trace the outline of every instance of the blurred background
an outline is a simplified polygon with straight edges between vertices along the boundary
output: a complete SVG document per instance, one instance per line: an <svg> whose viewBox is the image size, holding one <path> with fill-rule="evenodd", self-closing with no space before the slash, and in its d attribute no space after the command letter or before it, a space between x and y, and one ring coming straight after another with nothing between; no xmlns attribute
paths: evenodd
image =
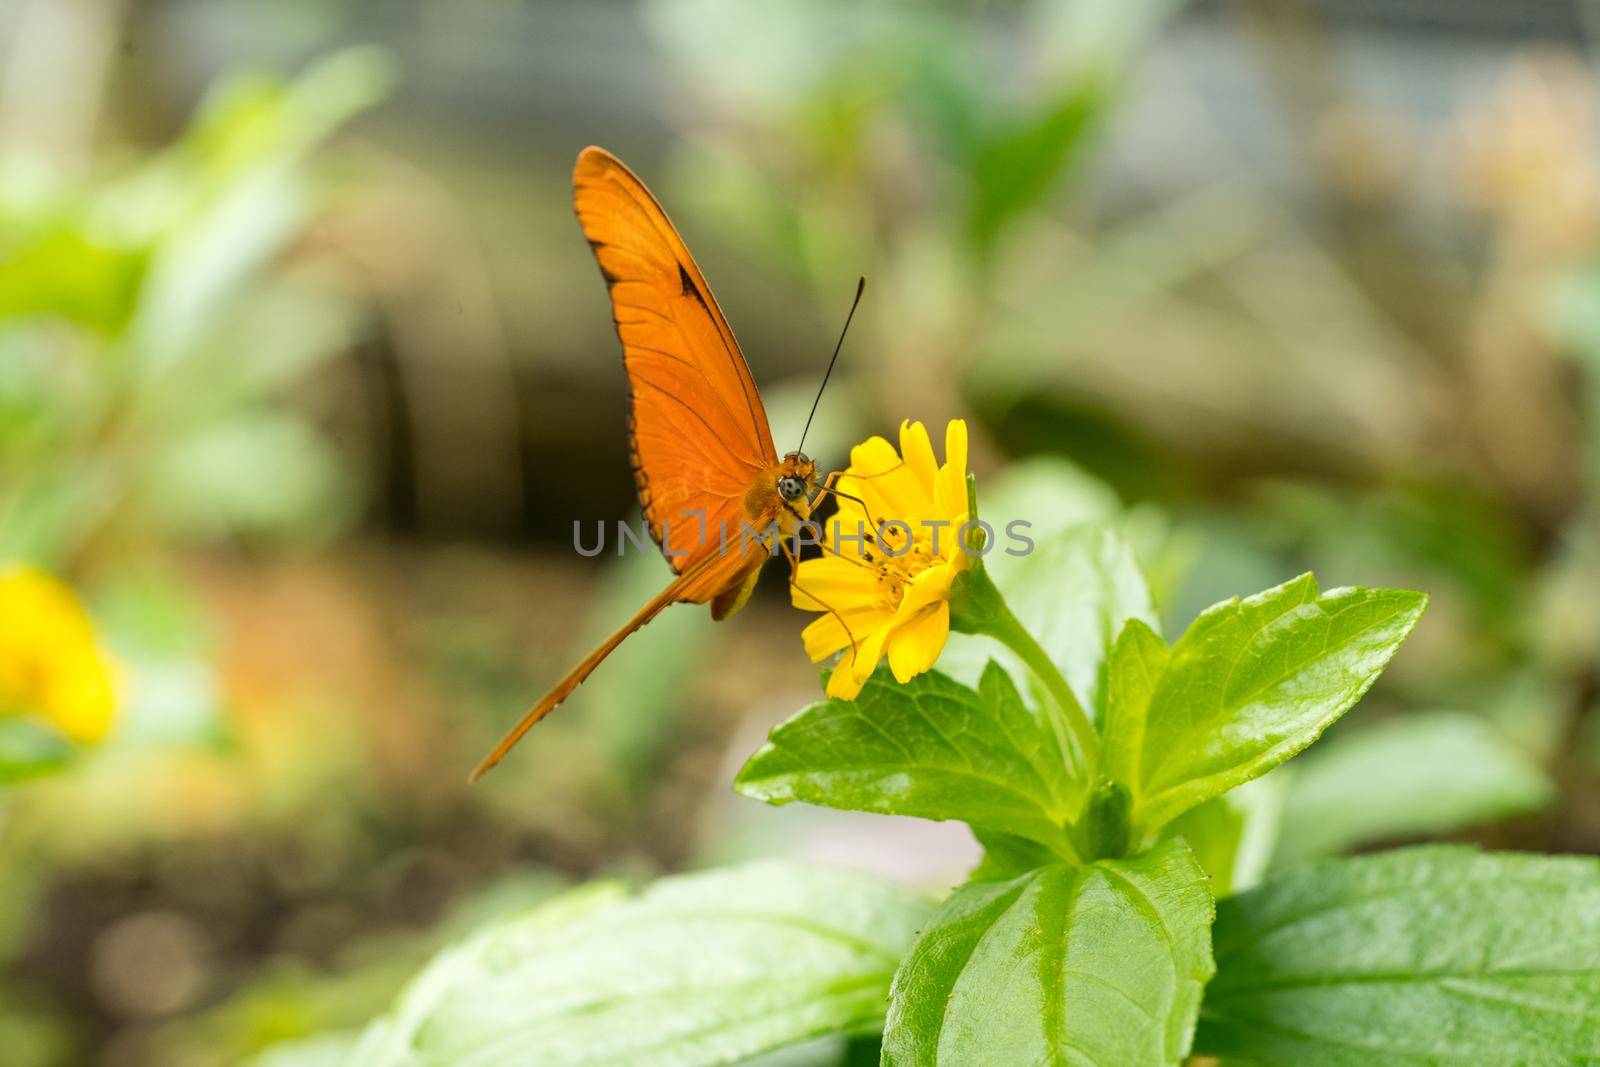
<svg viewBox="0 0 1600 1067"><path fill-rule="evenodd" d="M769 727L818 693L777 568L731 624L680 607L647 628L485 782L468 789L466 771L550 681L668 580L658 559L577 556L571 524L636 517L625 450L626 390L604 288L570 211L569 167L585 143L607 145L651 183L694 249L762 384L780 450L793 446L859 273L872 282L807 447L830 470L866 435L966 416L982 494L1037 522L1112 520L1136 543L1172 637L1205 605L1315 569L1323 582L1427 589L1434 605L1379 687L1273 791L1276 861L1435 836L1521 849L1600 853L1600 129L1595 82L1600 6L1586 0L1218 0L996 0L986 3L676 0L0 0L0 571L48 587L114 694L75 735L63 713L0 717L0 1048L7 1065L209 1066L242 1062L285 1040L355 1028L382 1010L429 953L478 921L598 873L642 876L760 854L798 854L945 888L978 854L959 828L740 802L727 783ZM0 585L0 654L40 619Z"/></svg>

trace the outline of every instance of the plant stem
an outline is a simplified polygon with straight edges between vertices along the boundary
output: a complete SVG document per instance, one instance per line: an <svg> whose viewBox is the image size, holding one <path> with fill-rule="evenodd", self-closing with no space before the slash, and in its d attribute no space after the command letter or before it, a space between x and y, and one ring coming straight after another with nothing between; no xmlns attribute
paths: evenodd
<svg viewBox="0 0 1600 1067"><path fill-rule="evenodd" d="M1085 711L1061 673L1045 651L1002 602L1001 609L986 620L985 632L1003 644L1023 660L1044 685L1052 697L1084 763L1088 779L1092 779L1099 763L1100 748L1098 735Z"/></svg>
<svg viewBox="0 0 1600 1067"><path fill-rule="evenodd" d="M985 634L999 641L1019 657L1041 681L1053 699L1047 702L1046 711L1060 743L1067 745L1062 730L1071 735L1072 744L1084 765L1085 783L1092 782L1099 765L1100 745L1094 726L1060 671L1044 650L1010 610L979 560L960 578L952 596L952 628L964 632Z"/></svg>

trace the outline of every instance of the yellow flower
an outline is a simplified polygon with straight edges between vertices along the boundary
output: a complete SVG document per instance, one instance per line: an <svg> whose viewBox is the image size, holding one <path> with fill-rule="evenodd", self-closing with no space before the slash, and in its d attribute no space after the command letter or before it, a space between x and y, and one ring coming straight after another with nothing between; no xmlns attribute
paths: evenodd
<svg viewBox="0 0 1600 1067"><path fill-rule="evenodd" d="M850 466L839 479L839 512L825 524L823 557L801 563L791 597L795 607L826 613L806 627L802 638L813 662L844 652L826 687L829 696L852 700L885 654L895 678L902 683L931 668L944 648L950 629L950 592L956 577L972 565L958 535L968 521L966 425L955 419L947 425L944 465L937 464L928 432L920 422L902 423L899 454L885 438L874 437L852 449Z"/></svg>
<svg viewBox="0 0 1600 1067"><path fill-rule="evenodd" d="M37 570L16 567L0 570L0 715L30 715L48 721L75 743L89 743L103 739L114 717L116 705L114 674L110 661L99 645L90 619L69 587Z"/></svg>

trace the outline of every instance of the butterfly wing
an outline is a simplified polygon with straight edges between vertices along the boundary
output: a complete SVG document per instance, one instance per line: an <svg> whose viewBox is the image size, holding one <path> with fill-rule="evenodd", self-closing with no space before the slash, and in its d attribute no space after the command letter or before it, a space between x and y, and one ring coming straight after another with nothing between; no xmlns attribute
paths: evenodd
<svg viewBox="0 0 1600 1067"><path fill-rule="evenodd" d="M710 554L726 551L720 531L726 531L728 546L736 551L746 496L757 476L777 462L766 415L746 362L699 268L670 220L643 183L619 160L601 148L588 147L579 155L573 174L575 210L609 288L616 330L622 343L631 396L630 449L640 500L653 537L663 547L674 570L682 573Z"/></svg>
<svg viewBox="0 0 1600 1067"><path fill-rule="evenodd" d="M580 154L574 172L574 201L577 214L607 283L630 386L630 450L641 502L652 533L678 577L554 686L500 742L472 774L474 780L496 765L531 727L566 699L625 639L674 602L710 602L719 620L738 608L748 596L768 552L758 539L746 537L742 524L768 514L777 459L762 404L744 358L699 269L670 220L640 180L610 153L592 146Z"/></svg>

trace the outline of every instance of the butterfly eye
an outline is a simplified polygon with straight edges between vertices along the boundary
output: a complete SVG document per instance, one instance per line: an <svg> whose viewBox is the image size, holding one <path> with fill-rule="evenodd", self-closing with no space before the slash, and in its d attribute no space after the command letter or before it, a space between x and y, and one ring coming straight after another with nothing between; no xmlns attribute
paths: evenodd
<svg viewBox="0 0 1600 1067"><path fill-rule="evenodd" d="M799 478L791 476L784 476L778 480L777 488L780 494L785 500L792 501L802 496L804 491L804 484Z"/></svg>

